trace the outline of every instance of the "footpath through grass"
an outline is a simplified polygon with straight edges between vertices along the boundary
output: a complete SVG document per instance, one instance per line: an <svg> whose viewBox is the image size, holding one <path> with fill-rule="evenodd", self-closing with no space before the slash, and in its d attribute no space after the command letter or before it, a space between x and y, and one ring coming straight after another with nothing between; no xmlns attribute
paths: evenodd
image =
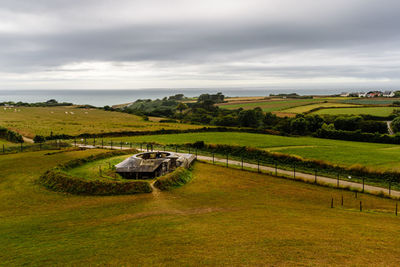
<svg viewBox="0 0 400 267"><path fill-rule="evenodd" d="M400 158L400 145L369 143L334 140L309 137L290 137L270 135L246 133L230 132L215 132L211 133L193 133L143 136L127 137L104 139L104 142L109 145L112 139L114 146L120 146L120 142L131 142L135 143L146 142L155 142L161 144L179 144L192 143L198 141L203 141L210 144L222 144L253 147L264 149L271 151L300 156L307 159L323 160L329 162L346 166L358 164L374 169L385 170L400 170L400 163L397 158Z"/></svg>
<svg viewBox="0 0 400 267"><path fill-rule="evenodd" d="M191 181L186 185L168 192L128 196L112 196L102 197L76 196L49 191L33 183L44 170L62 162L101 151L89 150L54 154L45 156L45 152L38 152L15 154L2 157L0 161L0 260L5 266L35 265L175 265L195 266L204 265L350 265L391 265L400 259L400 241L397 237L399 220L394 214L395 201L360 194L356 200L354 193L310 185L288 180L200 163L196 163ZM363 212L359 212L359 200L363 203ZM334 197L334 209L330 208L331 197ZM344 207L340 206L343 195Z"/></svg>

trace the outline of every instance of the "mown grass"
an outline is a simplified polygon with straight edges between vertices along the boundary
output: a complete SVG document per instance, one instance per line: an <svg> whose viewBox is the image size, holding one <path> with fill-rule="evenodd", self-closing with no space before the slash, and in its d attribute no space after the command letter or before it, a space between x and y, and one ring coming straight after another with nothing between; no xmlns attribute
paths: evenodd
<svg viewBox="0 0 400 267"><path fill-rule="evenodd" d="M13 109L0 109L0 125L18 132L24 136L32 138L37 135L49 136L52 132L54 135L59 134L77 135L84 133L97 133L127 131L142 131L166 129L187 129L200 128L200 126L176 123L161 123L148 121L144 121L141 117L124 113L107 111L96 109L82 109L74 107L20 107L16 113Z"/></svg>
<svg viewBox="0 0 400 267"><path fill-rule="evenodd" d="M321 102L324 100L322 99L316 98L318 99L304 99L282 100L278 100L264 101L248 103L226 104L220 105L220 108L233 109L243 108L244 109L252 109L258 107L260 107L264 112L268 112L279 111L298 106L305 105L313 103Z"/></svg>
<svg viewBox="0 0 400 267"><path fill-rule="evenodd" d="M399 259L400 241L397 237L399 218L394 216L394 201L361 194L355 199L354 193L310 185L292 181L200 163L195 164L192 181L184 186L171 191L129 196L115 196L97 197L68 195L49 191L34 183L43 170L78 157L84 157L101 151L75 151L44 156L44 152L14 154L1 158L0 163L0 260L4 266L37 265L139 265L143 266L156 265L184 266L217 265L378 265L384 266L395 265ZM364 212L358 212L359 200L363 202ZM331 197L334 197L334 209L330 208ZM344 199L344 207L340 205L342 195Z"/></svg>
<svg viewBox="0 0 400 267"><path fill-rule="evenodd" d="M400 162L397 160L400 156L400 145L357 142L323 139L308 137L290 137L247 133L227 132L216 132L214 133L193 133L162 135L156 135L129 137L125 137L109 139L104 139L107 144L112 139L115 147L120 141L127 142L154 142L162 144L179 144L192 143L198 141L203 141L210 144L222 144L253 147L265 149L271 151L295 155L308 159L324 160L325 161L346 166L350 166L356 164L364 165L373 169L386 170L400 170Z"/></svg>
<svg viewBox="0 0 400 267"><path fill-rule="evenodd" d="M132 155L123 155L94 161L93 162L89 162L81 166L74 168L70 169L66 172L74 176L82 178L89 180L111 180L126 181L120 175L116 174L115 170L114 170L113 166L121 162L125 159Z"/></svg>
<svg viewBox="0 0 400 267"><path fill-rule="evenodd" d="M385 116L389 116L395 109L399 109L400 108L392 107L361 107L359 108L334 108L322 109L315 112L313 112L313 114L324 115L340 115L344 114L351 115L359 115L363 114L368 115L380 116L384 117Z"/></svg>
<svg viewBox="0 0 400 267"><path fill-rule="evenodd" d="M299 114L300 113L308 112L314 109L319 108L330 108L350 107L354 107L358 106L353 104L335 103L331 103L327 102L329 103L322 103L306 105L296 107L283 110L284 112L293 113Z"/></svg>

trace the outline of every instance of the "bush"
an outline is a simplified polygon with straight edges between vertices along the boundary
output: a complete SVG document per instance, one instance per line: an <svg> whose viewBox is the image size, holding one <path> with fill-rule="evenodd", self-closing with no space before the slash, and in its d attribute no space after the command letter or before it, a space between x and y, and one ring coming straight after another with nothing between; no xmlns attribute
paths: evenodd
<svg viewBox="0 0 400 267"><path fill-rule="evenodd" d="M0 126L0 138L2 138L8 141L16 143L22 143L24 142L22 137L20 134L3 127Z"/></svg>
<svg viewBox="0 0 400 267"><path fill-rule="evenodd" d="M76 159L60 165L53 169L49 170L39 178L38 182L49 189L60 192L65 192L73 194L96 195L116 195L125 194L148 193L152 192L152 189L150 185L147 181L92 181L87 180L77 177L75 177L65 172L65 171L82 165L89 162L114 156L128 154L138 152L135 150L127 150L123 151L115 151L94 155L81 159Z"/></svg>
<svg viewBox="0 0 400 267"><path fill-rule="evenodd" d="M183 167L178 168L172 172L158 178L154 184L154 186L161 190L165 191L166 190L170 190L174 188L175 187L181 186L185 184L190 181L192 176L191 171Z"/></svg>

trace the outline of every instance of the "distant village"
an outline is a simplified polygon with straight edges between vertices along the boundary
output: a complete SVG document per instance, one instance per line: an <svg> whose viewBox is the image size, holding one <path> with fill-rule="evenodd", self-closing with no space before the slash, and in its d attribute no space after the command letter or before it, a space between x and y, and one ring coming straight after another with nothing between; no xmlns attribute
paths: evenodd
<svg viewBox="0 0 400 267"><path fill-rule="evenodd" d="M366 92L342 92L340 95L340 96L345 97L363 97L367 98L382 97L387 97L389 98L394 97L396 96L396 92L399 92L400 94L400 91L370 91Z"/></svg>

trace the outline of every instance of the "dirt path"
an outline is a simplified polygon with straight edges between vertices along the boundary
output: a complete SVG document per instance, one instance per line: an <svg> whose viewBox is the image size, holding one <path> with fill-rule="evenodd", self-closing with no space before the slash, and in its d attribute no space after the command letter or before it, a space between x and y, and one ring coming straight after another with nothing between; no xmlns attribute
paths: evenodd
<svg viewBox="0 0 400 267"><path fill-rule="evenodd" d="M299 172L295 171L295 176L293 171L284 170L277 168L276 172L278 176L283 176L292 177L295 179L300 179L305 180L311 182L316 182L322 184L327 184L341 188L349 187L361 190L363 189L363 185L360 183L348 181L340 180L323 176L319 176L315 177L315 175ZM400 198L400 191L390 190L386 188L364 184L364 191L375 194L384 193L392 196ZM266 166L259 165L260 171L275 173L275 168ZM254 169L258 169L258 165L250 163L243 162L243 167L248 168ZM211 157L198 155L197 159L205 161L212 162L213 158ZM235 166L241 167L241 162L234 160L228 160L228 166L237 165ZM226 163L226 159L220 158L214 158L214 162ZM79 145L79 147L86 148L100 148L88 145ZM155 194L159 193L158 189L152 186ZM121 147L113 147L113 149L121 149ZM104 146L104 148L110 149L110 146ZM129 148L123 147L122 149L131 149Z"/></svg>
<svg viewBox="0 0 400 267"><path fill-rule="evenodd" d="M390 135L394 135L395 134L391 126L391 122L393 121L387 121L386 124L387 122L387 126L389 134Z"/></svg>
<svg viewBox="0 0 400 267"><path fill-rule="evenodd" d="M24 141L24 142L29 143L34 143L34 140L30 138L23 136L22 137Z"/></svg>

